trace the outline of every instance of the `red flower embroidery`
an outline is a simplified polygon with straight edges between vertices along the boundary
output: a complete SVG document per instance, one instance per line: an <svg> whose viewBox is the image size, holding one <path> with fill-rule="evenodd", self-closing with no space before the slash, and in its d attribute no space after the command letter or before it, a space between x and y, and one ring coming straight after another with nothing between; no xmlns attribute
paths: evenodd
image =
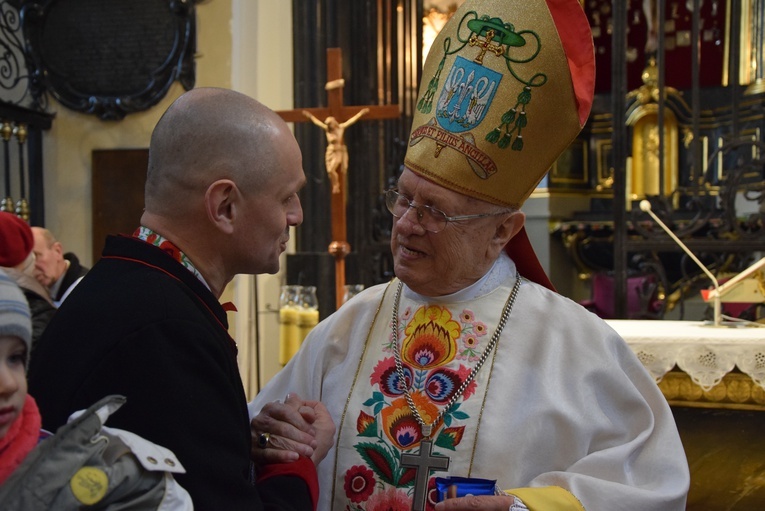
<svg viewBox="0 0 765 511"><path fill-rule="evenodd" d="M465 401L472 395L474 394L477 388L477 384L475 380L472 380L468 385L466 389L463 394L462 400ZM470 375L471 369L462 365L460 365L458 372L461 381L463 381Z"/></svg>
<svg viewBox="0 0 765 511"><path fill-rule="evenodd" d="M375 487L375 481L373 472L363 466L357 465L350 468L345 474L344 487L347 496L352 502L357 503L367 500L372 493Z"/></svg>
<svg viewBox="0 0 765 511"><path fill-rule="evenodd" d="M179 261L181 257L181 253L179 249L175 245L168 241L163 241L159 246L159 248L169 255L174 259Z"/></svg>
<svg viewBox="0 0 765 511"><path fill-rule="evenodd" d="M434 510L435 505L438 501L438 491L436 487L436 479L437 478L433 477L429 479L427 492L426 507L427 510L430 511Z"/></svg>
<svg viewBox="0 0 765 511"><path fill-rule="evenodd" d="M410 499L405 491L394 488L389 488L384 491L377 493L370 498L365 506L367 511L410 510L412 504Z"/></svg>

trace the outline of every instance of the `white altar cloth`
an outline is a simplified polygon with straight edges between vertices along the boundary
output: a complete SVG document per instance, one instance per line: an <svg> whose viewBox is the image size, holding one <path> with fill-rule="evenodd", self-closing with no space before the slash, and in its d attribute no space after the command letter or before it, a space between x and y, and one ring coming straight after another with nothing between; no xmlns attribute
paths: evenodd
<svg viewBox="0 0 765 511"><path fill-rule="evenodd" d="M622 336L643 364L658 382L676 365L704 390L708 391L720 382L722 378L736 367L751 378L756 384L765 389L765 328L751 327L716 327L702 322L659 320L607 320L608 324Z"/></svg>

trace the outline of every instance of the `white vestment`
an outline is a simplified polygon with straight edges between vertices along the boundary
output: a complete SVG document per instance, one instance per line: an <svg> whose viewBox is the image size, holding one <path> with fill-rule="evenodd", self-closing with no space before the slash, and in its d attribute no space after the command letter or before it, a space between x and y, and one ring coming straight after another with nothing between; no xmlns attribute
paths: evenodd
<svg viewBox="0 0 765 511"><path fill-rule="evenodd" d="M669 406L654 381L620 336L601 320L571 300L524 279L497 345L466 390L433 429L433 452L451 458L448 471L431 473L430 489L435 477L456 476L495 479L502 489L561 487L575 497L555 509L670 511L684 509L690 476L683 448ZM366 289L313 329L292 361L250 402L250 415L254 417L264 404L295 392L306 399L323 401L337 426L336 443L319 467L320 510L373 509L386 498L391 509L410 509L413 471L400 466L400 453L418 453L421 432L401 392L392 349L392 309L398 281ZM428 298L403 287L398 312L398 340L407 384L425 422L431 422L470 372L492 337L515 281L515 264L503 254L485 277L467 289L446 297Z"/></svg>

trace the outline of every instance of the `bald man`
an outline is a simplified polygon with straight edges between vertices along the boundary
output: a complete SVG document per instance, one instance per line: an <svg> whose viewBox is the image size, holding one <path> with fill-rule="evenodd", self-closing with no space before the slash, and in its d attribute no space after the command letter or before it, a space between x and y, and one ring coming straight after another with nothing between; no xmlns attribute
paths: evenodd
<svg viewBox="0 0 765 511"><path fill-rule="evenodd" d="M55 307L59 307L64 300L81 280L87 272L89 268L82 266L74 253L70 252L65 253L62 243L56 239L50 230L40 227L31 227L34 239L35 267L35 277L48 291Z"/></svg>
<svg viewBox="0 0 765 511"><path fill-rule="evenodd" d="M144 213L133 236L109 236L101 257L58 312L41 341L30 368L30 392L37 399L46 429L53 430L64 424L70 414L111 393L127 396L127 403L109 419L109 426L128 430L173 450L187 471L176 479L190 492L197 510L310 509L315 506L317 482L310 445L289 463L271 465L258 471L256 485L250 460L251 438L245 397L236 361L237 346L227 331L226 311L218 301L225 287L236 274L276 273L289 237L289 228L303 222L298 191L306 184L299 147L286 124L273 112L248 96L224 89L204 88L191 90L175 101L159 121L151 138ZM326 409L316 403L317 428L326 414Z"/></svg>

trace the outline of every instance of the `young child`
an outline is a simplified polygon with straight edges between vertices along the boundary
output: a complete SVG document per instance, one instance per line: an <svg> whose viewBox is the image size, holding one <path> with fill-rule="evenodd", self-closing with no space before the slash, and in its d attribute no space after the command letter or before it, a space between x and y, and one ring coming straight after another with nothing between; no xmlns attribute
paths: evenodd
<svg viewBox="0 0 765 511"><path fill-rule="evenodd" d="M26 370L31 343L32 333L31 315L28 304L20 288L0 269L0 486L6 480L36 446L40 437L41 418L36 404L33 398L27 394Z"/></svg>
<svg viewBox="0 0 765 511"><path fill-rule="evenodd" d="M110 396L88 409L80 417L59 429L55 437L41 429L41 417L34 399L27 392L26 372L32 340L32 324L29 306L20 287L0 268L0 508L6 511L43 508L64 511L79 509L85 504L96 511L118 507L122 509L156 509L160 511L192 511L193 507L189 493L175 482L173 474L184 470L172 452L127 432L102 427L102 422L125 401L121 396ZM97 435L100 442L90 441ZM41 444L41 439L52 437Z"/></svg>

